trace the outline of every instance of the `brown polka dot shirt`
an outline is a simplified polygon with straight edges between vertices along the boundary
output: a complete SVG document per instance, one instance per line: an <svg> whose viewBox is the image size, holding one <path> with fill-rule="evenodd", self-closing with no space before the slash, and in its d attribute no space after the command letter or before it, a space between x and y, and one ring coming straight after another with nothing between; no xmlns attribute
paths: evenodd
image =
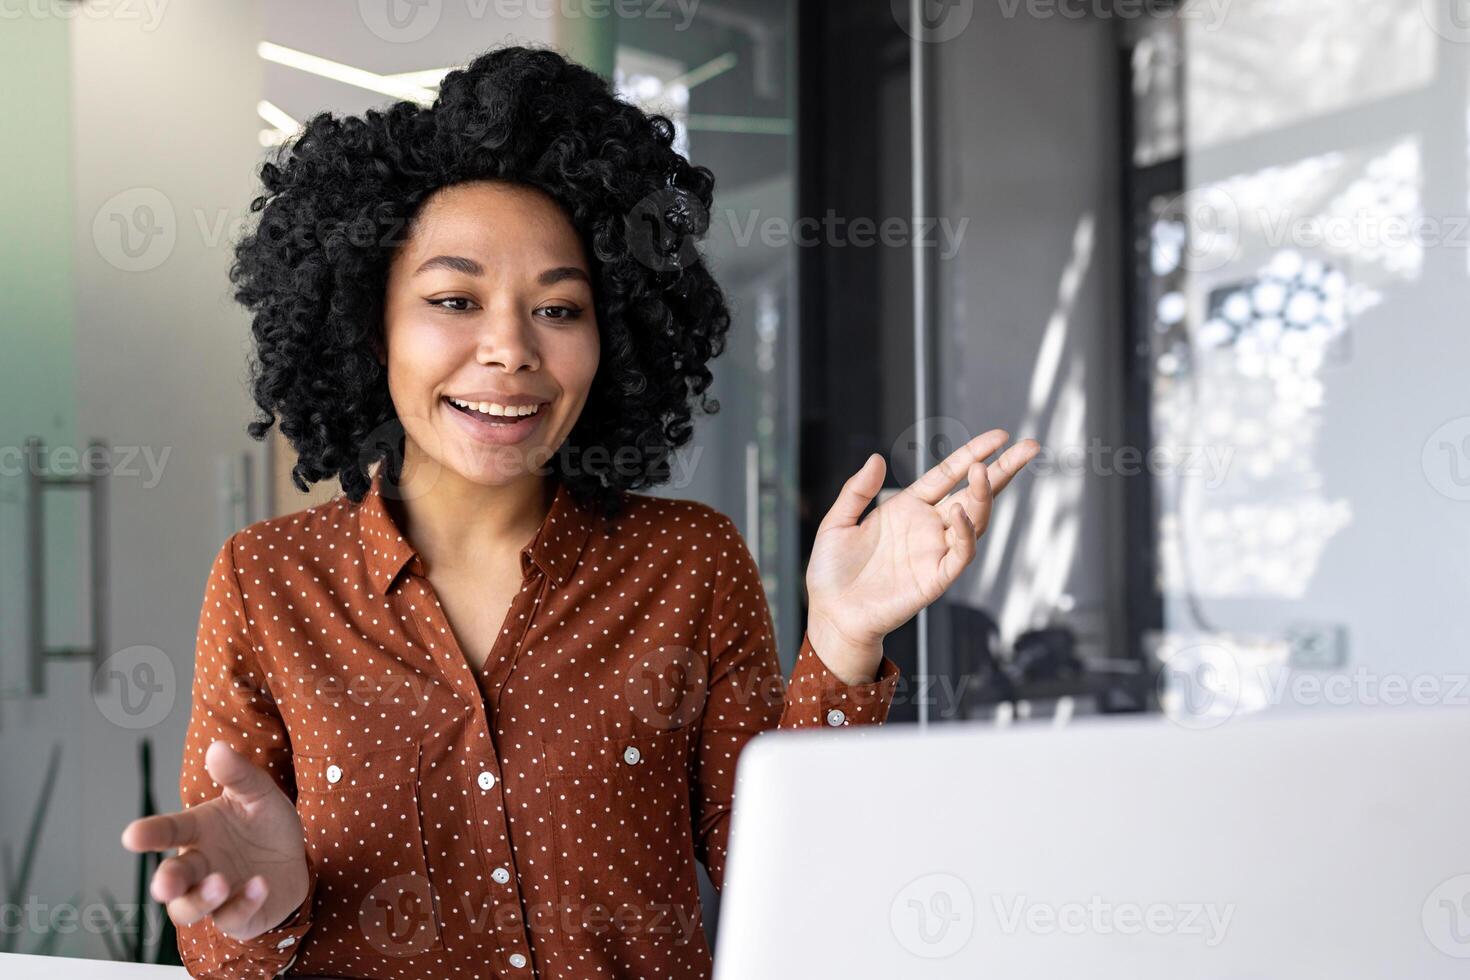
<svg viewBox="0 0 1470 980"><path fill-rule="evenodd" d="M199 624L191 714L179 784L186 808L219 795L202 762L207 746L221 737L266 769L295 802L305 830L311 892L282 925L248 942L225 936L209 917L179 929L179 948L190 974L206 977L263 977L285 973L341 977L684 980L711 976L694 862L703 862L717 888L722 882L737 755L748 740L765 729L883 723L899 671L886 657L873 683L846 686L826 668L805 638L789 683L779 668L769 607L752 555L730 519L707 505L631 493L616 519L581 507L560 487L540 531L521 554L522 587L481 670L461 653L419 557L384 507L380 474L361 505L342 497L288 516L258 522L230 536L213 562Z"/></svg>

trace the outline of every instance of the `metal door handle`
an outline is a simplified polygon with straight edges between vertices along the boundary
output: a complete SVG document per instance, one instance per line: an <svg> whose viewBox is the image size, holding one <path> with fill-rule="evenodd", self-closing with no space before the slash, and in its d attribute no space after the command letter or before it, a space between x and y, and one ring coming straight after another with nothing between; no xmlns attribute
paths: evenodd
<svg viewBox="0 0 1470 980"><path fill-rule="evenodd" d="M42 441L33 437L25 442L27 469L26 531L28 558L27 589L30 693L34 696L44 695L46 688L46 666L51 659L91 658L93 665L93 691L104 688L100 668L107 646L106 636L109 605L107 544L109 539L107 493L110 470L110 456L105 443L95 440L88 442L88 452L107 462L100 472L66 475L43 473L41 462ZM47 646L45 639L45 600L44 493L49 489L78 489L89 493L91 546L91 618L92 642L90 646Z"/></svg>

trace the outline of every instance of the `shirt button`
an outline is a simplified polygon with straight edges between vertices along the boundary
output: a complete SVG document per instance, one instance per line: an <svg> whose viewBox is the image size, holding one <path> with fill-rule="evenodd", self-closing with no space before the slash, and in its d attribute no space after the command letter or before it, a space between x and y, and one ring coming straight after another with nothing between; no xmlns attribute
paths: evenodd
<svg viewBox="0 0 1470 980"><path fill-rule="evenodd" d="M510 878L510 874L506 868L502 867L498 867L492 871L492 878L496 883L504 884L508 882Z"/></svg>
<svg viewBox="0 0 1470 980"><path fill-rule="evenodd" d="M278 942L276 947L279 951L285 949L292 945L295 941L295 937L291 936L287 936Z"/></svg>
<svg viewBox="0 0 1470 980"><path fill-rule="evenodd" d="M327 767L326 772L326 778L330 784L335 784L340 781L343 772L339 766L332 764Z"/></svg>
<svg viewBox="0 0 1470 980"><path fill-rule="evenodd" d="M843 725L846 719L845 713L840 708L833 708L827 712L826 719L827 725L835 727Z"/></svg>
<svg viewBox="0 0 1470 980"><path fill-rule="evenodd" d="M641 751L635 746L628 746L623 753L623 758L626 763L630 765L634 765L640 762L641 758Z"/></svg>
<svg viewBox="0 0 1470 980"><path fill-rule="evenodd" d="M495 784L495 775L489 771L481 771L478 776L478 785L483 790L490 790Z"/></svg>
<svg viewBox="0 0 1470 980"><path fill-rule="evenodd" d="M515 968L523 968L526 964L526 958L523 954L517 953L513 953L509 958L510 965Z"/></svg>

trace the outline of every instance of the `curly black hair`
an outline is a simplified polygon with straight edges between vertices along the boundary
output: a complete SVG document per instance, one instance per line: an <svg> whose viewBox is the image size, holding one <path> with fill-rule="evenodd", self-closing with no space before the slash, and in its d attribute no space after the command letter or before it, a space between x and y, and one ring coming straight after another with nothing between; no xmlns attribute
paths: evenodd
<svg viewBox="0 0 1470 980"><path fill-rule="evenodd" d="M715 176L674 150L672 121L619 100L603 78L552 50L513 45L488 51L445 77L431 107L404 101L356 117L319 113L259 171L265 192L250 203L260 222L237 244L229 275L237 300L253 313L250 386L260 414L246 428L254 439L264 439L275 420L299 456L291 477L299 490L335 474L349 499L360 502L370 485L369 467L382 458L397 475L403 438L377 351L382 342L384 295L390 262L427 197L447 186L471 180L502 180L537 188L555 200L569 217L589 257L602 355L581 416L550 466L578 500L614 515L624 492L668 481L670 455L691 437L694 402L706 413L717 412L707 362L722 351L731 318L722 291L692 243L707 230Z"/></svg>

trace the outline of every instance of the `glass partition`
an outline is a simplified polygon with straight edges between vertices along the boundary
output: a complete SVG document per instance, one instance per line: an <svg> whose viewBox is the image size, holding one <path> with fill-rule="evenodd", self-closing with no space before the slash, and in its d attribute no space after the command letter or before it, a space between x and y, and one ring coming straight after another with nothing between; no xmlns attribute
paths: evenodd
<svg viewBox="0 0 1470 980"><path fill-rule="evenodd" d="M955 440L998 425L1047 447L1027 476L1000 500L975 565L932 612L928 641L935 686L956 691L930 718L1065 719L1078 713L1159 710L1205 726L1246 711L1448 700L1462 670L1465 627L1455 613L1463 586L1470 423L1459 377L1470 340L1460 325L1467 285L1467 61L1470 37L1453 4L1354 1L1286 4L1015 5L1009 12L978 5L965 30L932 45L936 212L969 226L949 258L934 251L934 430Z"/></svg>

